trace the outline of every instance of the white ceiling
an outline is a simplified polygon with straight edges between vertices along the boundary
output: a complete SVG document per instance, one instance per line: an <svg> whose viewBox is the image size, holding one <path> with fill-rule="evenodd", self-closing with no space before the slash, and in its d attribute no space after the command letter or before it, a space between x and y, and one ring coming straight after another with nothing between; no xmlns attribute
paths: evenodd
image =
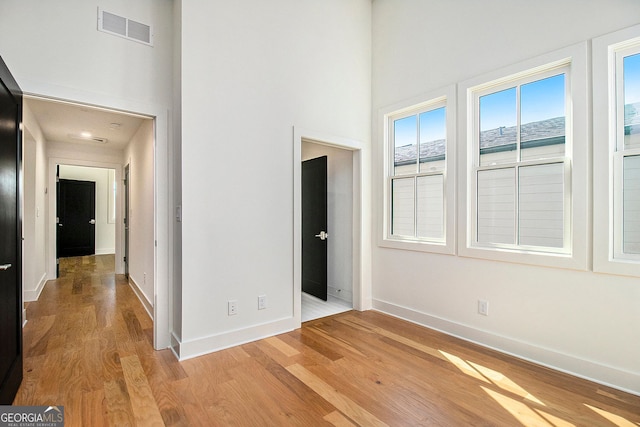
<svg viewBox="0 0 640 427"><path fill-rule="evenodd" d="M123 149L133 137L143 121L149 118L99 108L62 102L37 98L25 97L24 102L33 113L41 128L46 140L52 142L65 142L103 147L113 149ZM107 140L106 144L96 142L91 138L103 138ZM91 137L81 137L83 132L91 133Z"/></svg>

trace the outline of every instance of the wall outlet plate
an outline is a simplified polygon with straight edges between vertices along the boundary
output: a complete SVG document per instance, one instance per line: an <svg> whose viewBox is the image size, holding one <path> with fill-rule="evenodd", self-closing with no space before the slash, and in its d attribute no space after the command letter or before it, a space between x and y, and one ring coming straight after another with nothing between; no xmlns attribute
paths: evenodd
<svg viewBox="0 0 640 427"><path fill-rule="evenodd" d="M238 314L237 313L237 300L229 300L228 303L228 314L229 316Z"/></svg>
<svg viewBox="0 0 640 427"><path fill-rule="evenodd" d="M478 300L478 313L481 315L488 316L489 302L485 300Z"/></svg>
<svg viewBox="0 0 640 427"><path fill-rule="evenodd" d="M267 299L266 295L261 295L259 296L258 297L258 310L262 310L267 308Z"/></svg>

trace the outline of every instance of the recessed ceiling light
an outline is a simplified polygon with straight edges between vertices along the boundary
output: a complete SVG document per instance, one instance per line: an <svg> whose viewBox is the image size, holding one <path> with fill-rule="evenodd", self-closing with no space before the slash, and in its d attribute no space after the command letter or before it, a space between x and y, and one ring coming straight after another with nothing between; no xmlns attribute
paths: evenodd
<svg viewBox="0 0 640 427"><path fill-rule="evenodd" d="M92 134L90 132L84 131L80 133L81 136L85 138L91 138L92 136Z"/></svg>
<svg viewBox="0 0 640 427"><path fill-rule="evenodd" d="M114 122L109 125L109 128L112 130L119 130L122 125L123 124Z"/></svg>

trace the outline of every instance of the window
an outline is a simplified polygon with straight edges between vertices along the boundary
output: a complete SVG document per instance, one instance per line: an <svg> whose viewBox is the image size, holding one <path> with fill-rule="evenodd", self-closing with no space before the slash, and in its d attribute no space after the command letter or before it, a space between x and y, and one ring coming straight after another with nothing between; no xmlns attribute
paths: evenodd
<svg viewBox="0 0 640 427"><path fill-rule="evenodd" d="M594 181L599 183L594 190L594 271L640 276L640 27L634 27L594 40Z"/></svg>
<svg viewBox="0 0 640 427"><path fill-rule="evenodd" d="M474 135L474 169L476 197L475 222L475 244L507 248L525 248L538 251L567 252L569 240L566 235L569 208L565 204L565 194L570 194L569 183L565 176L570 159L565 155L566 123L566 105L565 98L569 68L565 65L515 81L510 81L500 86L474 92L473 98L475 118L478 122L478 130Z"/></svg>
<svg viewBox="0 0 640 427"><path fill-rule="evenodd" d="M466 158L461 159L461 177L466 184L459 213L461 228L460 254L508 261L586 269L586 228L588 223L587 172L588 147L586 127L586 45L579 45L461 83L460 102L466 103L466 119L462 121L461 134L466 135Z"/></svg>
<svg viewBox="0 0 640 427"><path fill-rule="evenodd" d="M432 97L428 100L407 105L400 105L389 108L381 116L384 126L386 184L385 189L383 236L380 242L382 246L446 253L454 253L453 237L454 189L453 179L449 178L453 169L453 155L449 147L454 146L455 123L454 88L450 87L439 92L439 96Z"/></svg>

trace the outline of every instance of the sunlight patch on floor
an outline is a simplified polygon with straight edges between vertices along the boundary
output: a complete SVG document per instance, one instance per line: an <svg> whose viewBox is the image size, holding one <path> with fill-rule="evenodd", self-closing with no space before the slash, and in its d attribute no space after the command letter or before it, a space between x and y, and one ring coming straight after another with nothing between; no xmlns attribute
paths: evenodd
<svg viewBox="0 0 640 427"><path fill-rule="evenodd" d="M585 404L586 407L592 410L606 419L615 425L619 427L638 427L632 422L631 422L625 418L602 409L592 406L588 404Z"/></svg>
<svg viewBox="0 0 640 427"><path fill-rule="evenodd" d="M500 393L489 389L481 385L481 387L484 391L513 416L523 425L529 427L535 427L544 426L542 427L555 426L552 424L531 408L522 402L515 400Z"/></svg>

